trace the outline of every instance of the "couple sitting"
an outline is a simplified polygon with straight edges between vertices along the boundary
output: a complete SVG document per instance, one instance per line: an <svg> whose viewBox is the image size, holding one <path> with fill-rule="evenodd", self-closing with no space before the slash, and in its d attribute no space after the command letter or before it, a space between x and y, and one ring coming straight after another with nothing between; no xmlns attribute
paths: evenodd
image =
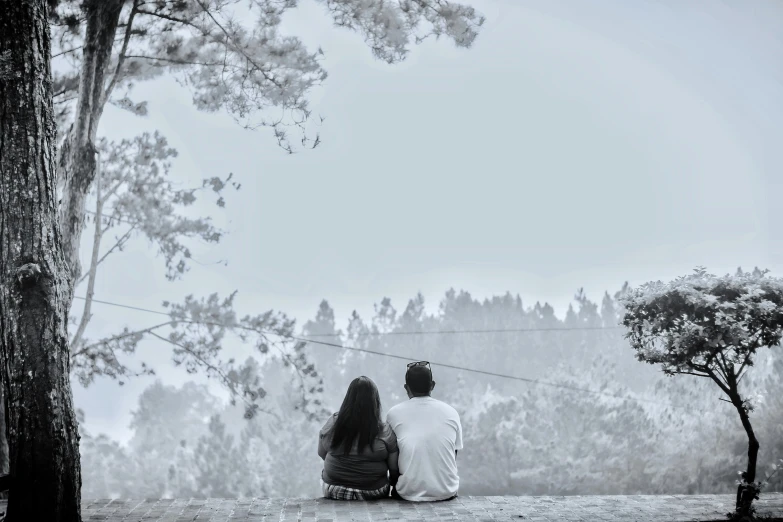
<svg viewBox="0 0 783 522"><path fill-rule="evenodd" d="M459 481L456 461L457 451L462 449L462 431L459 416L454 408L429 396L435 385L429 363L423 361L408 364L404 386L410 400L390 408L384 423L381 417L381 403L377 387L372 380L363 376L355 379L351 382L339 412L330 417L320 432L318 452L324 463L321 482L324 497L339 500L373 500L391 496L395 498L412 501L432 501L449 500L457 496Z"/></svg>

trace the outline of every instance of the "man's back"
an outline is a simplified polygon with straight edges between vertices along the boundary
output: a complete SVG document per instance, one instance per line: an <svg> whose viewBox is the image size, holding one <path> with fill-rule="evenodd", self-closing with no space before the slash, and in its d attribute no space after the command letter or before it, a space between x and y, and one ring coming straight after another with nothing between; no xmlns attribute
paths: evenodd
<svg viewBox="0 0 783 522"><path fill-rule="evenodd" d="M387 421L396 434L399 448L399 469L401 474L396 487L397 493L406 500L417 501L432 501L443 500L453 497L458 492L459 484L455 450L462 450L462 431L458 413L450 406L429 396L423 396L410 399L391 408L387 415Z"/></svg>

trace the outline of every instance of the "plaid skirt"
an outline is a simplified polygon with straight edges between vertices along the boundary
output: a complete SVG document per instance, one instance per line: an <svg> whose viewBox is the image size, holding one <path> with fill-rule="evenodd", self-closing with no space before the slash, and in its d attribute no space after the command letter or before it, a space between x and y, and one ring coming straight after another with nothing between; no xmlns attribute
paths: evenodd
<svg viewBox="0 0 783 522"><path fill-rule="evenodd" d="M374 500L389 497L391 487L387 484L381 488L373 490L362 490L336 485L327 484L321 480L322 491L325 498L336 500Z"/></svg>

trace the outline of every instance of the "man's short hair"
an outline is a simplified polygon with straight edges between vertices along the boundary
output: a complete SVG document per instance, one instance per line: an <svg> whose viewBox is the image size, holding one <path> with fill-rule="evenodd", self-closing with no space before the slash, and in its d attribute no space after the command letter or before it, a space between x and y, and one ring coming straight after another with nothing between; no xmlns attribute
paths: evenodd
<svg viewBox="0 0 783 522"><path fill-rule="evenodd" d="M423 366L415 366L407 370L405 380L411 392L417 394L429 394L432 387L432 374L430 368Z"/></svg>

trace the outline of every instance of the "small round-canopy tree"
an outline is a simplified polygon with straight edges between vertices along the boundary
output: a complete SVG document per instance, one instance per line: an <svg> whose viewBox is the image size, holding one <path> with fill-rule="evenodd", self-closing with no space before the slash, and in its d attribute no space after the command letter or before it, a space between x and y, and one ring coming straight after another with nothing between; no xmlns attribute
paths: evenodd
<svg viewBox="0 0 783 522"><path fill-rule="evenodd" d="M756 482L756 465L759 443L754 434L749 415L753 408L749 400L743 400L738 385L750 366L758 349L779 345L783 332L783 279L769 277L757 268L750 274L739 269L734 276L716 277L700 267L691 274L667 283L651 282L626 292L619 301L625 308L622 324L629 329L627 336L640 361L661 365L665 374L688 374L712 379L727 396L737 411L748 438L748 463L738 487L735 515L739 517L752 517L752 503L758 496L763 484Z"/></svg>

